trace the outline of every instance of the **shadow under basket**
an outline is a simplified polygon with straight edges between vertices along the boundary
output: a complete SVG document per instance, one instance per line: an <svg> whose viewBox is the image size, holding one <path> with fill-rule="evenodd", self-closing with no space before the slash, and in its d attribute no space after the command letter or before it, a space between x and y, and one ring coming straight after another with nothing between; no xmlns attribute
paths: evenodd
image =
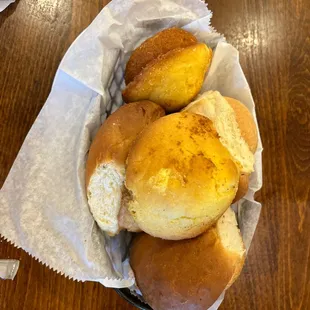
<svg viewBox="0 0 310 310"><path fill-rule="evenodd" d="M126 301L139 309L144 310L152 310L152 308L148 305L142 302L136 297L130 293L130 290L126 288L121 288L123 289L114 289L117 293L119 295L126 300Z"/></svg>

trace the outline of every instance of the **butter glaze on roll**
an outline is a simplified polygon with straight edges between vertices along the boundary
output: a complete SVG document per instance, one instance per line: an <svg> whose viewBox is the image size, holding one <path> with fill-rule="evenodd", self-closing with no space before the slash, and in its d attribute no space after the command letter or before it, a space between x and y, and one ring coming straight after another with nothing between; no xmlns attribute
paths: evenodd
<svg viewBox="0 0 310 310"><path fill-rule="evenodd" d="M183 48L197 43L197 38L189 32L179 28L174 27L172 28L164 29L146 40L138 47L133 51L127 63L125 71L125 81L128 85L142 70L148 64L159 56L177 48Z"/></svg>
<svg viewBox="0 0 310 310"><path fill-rule="evenodd" d="M256 151L258 140L258 136L256 126L253 118L246 106L236 99L221 96L220 92L214 91L208 91L198 97L199 98L187 106L184 111L203 115L212 120L216 128L219 133L221 142L226 146L239 165L241 172L237 193L233 203L237 202L240 199L247 193L249 185L249 174L253 171L254 159L253 153Z"/></svg>
<svg viewBox="0 0 310 310"><path fill-rule="evenodd" d="M172 114L159 119L147 127L141 134L129 152L126 174L126 186L131 193L133 199L129 204L129 210L140 228L144 231L153 236L165 239L176 240L196 237L210 227L227 209L233 201L238 187L239 171L229 152L221 143L211 121L203 116L185 112Z"/></svg>

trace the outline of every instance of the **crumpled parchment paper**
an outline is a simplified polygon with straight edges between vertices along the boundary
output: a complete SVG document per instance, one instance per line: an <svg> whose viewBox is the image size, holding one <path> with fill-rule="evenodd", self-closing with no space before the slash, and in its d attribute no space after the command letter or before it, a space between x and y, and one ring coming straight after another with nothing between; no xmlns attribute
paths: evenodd
<svg viewBox="0 0 310 310"><path fill-rule="evenodd" d="M83 281L98 281L109 287L128 287L134 284L134 276L126 256L131 234L124 232L113 238L109 237L99 230L89 210L86 197L84 179L85 162L91 141L100 125L108 115L122 105L121 91L124 87L123 74L125 65L132 50L146 38L165 28L174 26L183 27L196 35L199 39L215 49L212 64L201 92L212 89L220 91L223 95L233 97L243 102L255 117L254 104L248 84L240 67L237 50L225 41L210 25L211 12L207 8L205 3L199 0L113 0L101 12L91 24L74 42L64 57L56 74L51 93L26 138L0 193L0 234L52 269L73 279ZM238 220L246 246L250 245L258 221L261 205L254 201L253 194L262 186L261 143L259 139L255 168L250 181L250 189L245 198L235 206L238 213Z"/></svg>
<svg viewBox="0 0 310 310"><path fill-rule="evenodd" d="M16 1L14 0L0 0L0 12L1 12L11 4L12 3Z"/></svg>

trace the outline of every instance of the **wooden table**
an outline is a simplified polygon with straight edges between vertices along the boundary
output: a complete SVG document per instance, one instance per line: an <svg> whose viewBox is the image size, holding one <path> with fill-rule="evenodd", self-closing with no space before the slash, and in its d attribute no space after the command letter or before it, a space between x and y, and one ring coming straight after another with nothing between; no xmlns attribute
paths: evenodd
<svg viewBox="0 0 310 310"><path fill-rule="evenodd" d="M257 104L257 114L264 146L263 158L264 164L264 186L257 198L263 203L261 218L242 274L227 294L220 309L310 309L310 111L309 75L310 29L310 0L210 0L209 5L214 13L213 24L240 52L240 60ZM2 185L25 137L48 96L56 69L64 53L76 37L95 18L107 1L101 0L18 0L0 15L0 181ZM43 266L23 251L2 240L0 244L0 258L14 258L20 260L20 269L14 281L0 281L0 309L134 309L113 291L97 283L79 283L68 280Z"/></svg>

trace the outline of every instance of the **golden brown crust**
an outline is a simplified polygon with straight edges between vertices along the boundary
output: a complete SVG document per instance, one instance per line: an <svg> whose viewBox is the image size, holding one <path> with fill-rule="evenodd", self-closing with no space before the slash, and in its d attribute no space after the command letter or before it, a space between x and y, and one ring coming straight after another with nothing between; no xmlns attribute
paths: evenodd
<svg viewBox="0 0 310 310"><path fill-rule="evenodd" d="M225 289L228 289L236 280L239 276L241 272L245 262L246 256L246 252L244 249L244 252L242 256L236 260L235 269L233 276L227 285Z"/></svg>
<svg viewBox="0 0 310 310"><path fill-rule="evenodd" d="M248 190L249 186L249 175L247 174L241 174L239 180L238 189L235 197L232 203L234 203L238 201L245 196Z"/></svg>
<svg viewBox="0 0 310 310"><path fill-rule="evenodd" d="M239 174L237 167L229 153L220 142L211 121L205 117L197 114L183 112L169 115L154 122L143 131L131 149L127 160L126 187L132 192L133 200L130 204L129 209L141 229L151 235L165 239L177 240L195 237L210 227L227 209L235 196L238 184Z"/></svg>
<svg viewBox="0 0 310 310"><path fill-rule="evenodd" d="M142 101L138 102L130 103L119 108L117 111L110 115L100 128L92 144L91 145L86 165L86 186L87 188L92 175L95 171L97 166L103 163L113 162L117 166L124 168L126 159L130 148L139 133L148 125L165 114L163 109L158 105L150 101Z"/></svg>
<svg viewBox="0 0 310 310"><path fill-rule="evenodd" d="M243 138L247 143L252 153L255 153L256 149L257 149L258 139L257 129L254 121L253 117L247 107L239 101L235 99L227 97L224 97L234 110L236 117L236 121L237 121Z"/></svg>
<svg viewBox="0 0 310 310"><path fill-rule="evenodd" d="M194 35L182 29L173 27L175 28L166 29L158 33L145 41L137 48L133 52L127 63L125 71L125 81L128 85L142 70L146 65L159 56L166 53L171 50L178 48L182 48L197 43L197 40Z"/></svg>
<svg viewBox="0 0 310 310"><path fill-rule="evenodd" d="M185 310L189 309L202 310L208 309L217 299L227 286L236 272L235 273L236 263L239 266L240 257L235 253L229 251L222 246L216 228L211 228L205 233L194 239L178 241L171 241L159 239L146 234L140 234L134 239L130 254L130 263L135 275L136 280L146 302L155 310Z"/></svg>
<svg viewBox="0 0 310 310"><path fill-rule="evenodd" d="M180 110L185 106L197 95L200 90L206 73L211 63L212 55L212 50L208 48L205 44L199 43L183 48L178 48L170 51L160 56L149 63L146 66L123 91L123 98L125 102L144 100L150 100L164 107L166 111L172 112Z"/></svg>

